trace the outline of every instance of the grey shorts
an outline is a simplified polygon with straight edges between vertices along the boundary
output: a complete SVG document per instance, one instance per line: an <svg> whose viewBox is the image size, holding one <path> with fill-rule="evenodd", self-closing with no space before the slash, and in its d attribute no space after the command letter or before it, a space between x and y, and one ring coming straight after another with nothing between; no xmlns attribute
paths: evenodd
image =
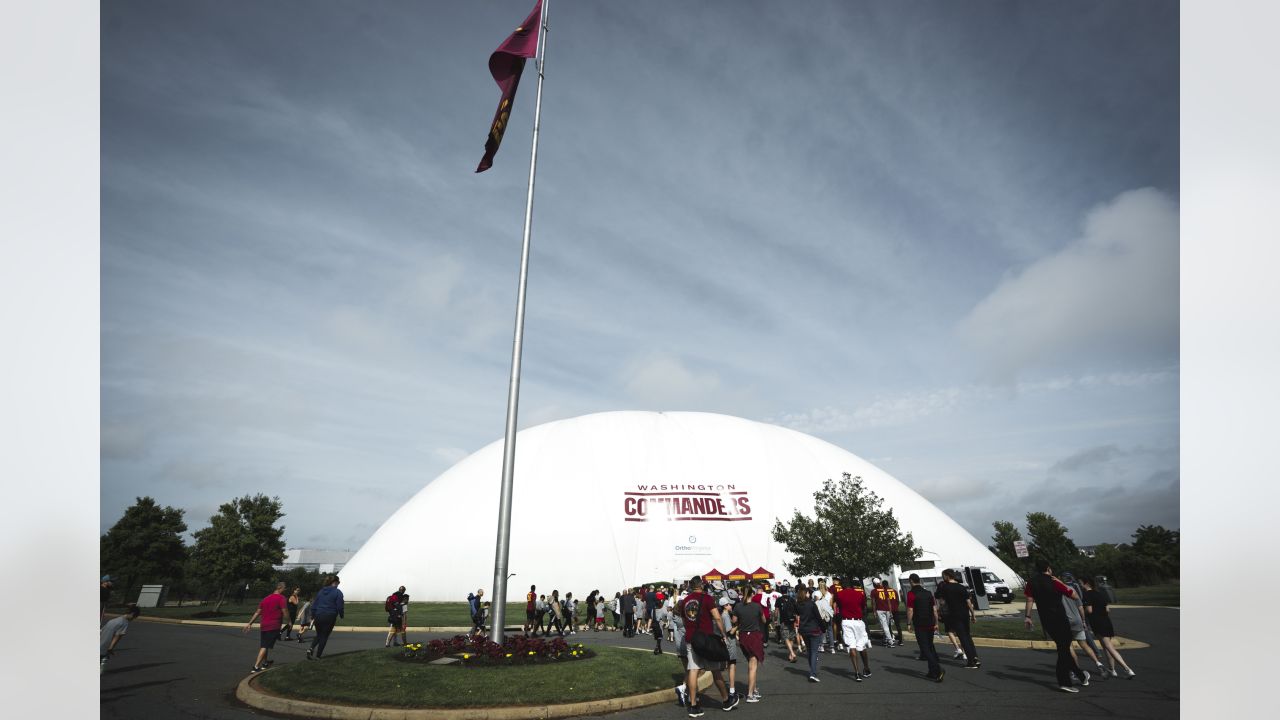
<svg viewBox="0 0 1280 720"><path fill-rule="evenodd" d="M780 623L781 634L784 641L788 640L792 641L796 640L797 636L795 629L792 625L785 623Z"/></svg>

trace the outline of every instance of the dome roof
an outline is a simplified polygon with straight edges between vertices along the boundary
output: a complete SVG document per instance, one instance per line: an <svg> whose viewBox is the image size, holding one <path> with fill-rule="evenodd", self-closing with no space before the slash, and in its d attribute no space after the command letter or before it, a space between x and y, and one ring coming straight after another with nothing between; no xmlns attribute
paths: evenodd
<svg viewBox="0 0 1280 720"><path fill-rule="evenodd" d="M508 600L521 600L531 583L544 595L556 588L582 598L594 589L609 593L647 581L682 579L716 568L726 573L738 567L748 572L762 566L780 577L791 577L783 563L791 558L771 536L773 521L812 511L814 493L826 479L847 473L862 477L938 568L981 565L1012 582L1017 576L976 539L920 495L858 456L817 438L778 426L712 413L623 411L587 415L532 427L518 432L512 507ZM503 446L500 439L469 456L427 484L378 529L341 571L343 595L352 600L381 600L401 584L418 600L460 600L481 587L491 597Z"/></svg>

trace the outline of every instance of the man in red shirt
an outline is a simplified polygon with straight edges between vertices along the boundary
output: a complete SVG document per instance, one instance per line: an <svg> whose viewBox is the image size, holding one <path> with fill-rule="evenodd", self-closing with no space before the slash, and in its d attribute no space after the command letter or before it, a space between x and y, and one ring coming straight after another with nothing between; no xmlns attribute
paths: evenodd
<svg viewBox="0 0 1280 720"><path fill-rule="evenodd" d="M721 672L724 663L703 658L696 652L693 639L695 635L714 635L722 623L714 597L703 591L703 578L695 575L690 581L690 591L678 605L678 611L684 622L684 636L687 653L686 676L686 690L689 697L688 716L699 717L704 714L698 702L697 678L701 670L710 670L716 687L722 695L725 710L732 710L738 700L736 692L732 697L732 702Z"/></svg>
<svg viewBox="0 0 1280 720"><path fill-rule="evenodd" d="M536 604L537 598L536 589L536 585L531 585L530 590L527 594L526 599L526 620L524 626L524 635L529 636L531 627L537 628L537 617ZM535 629L534 636L537 634Z"/></svg>
<svg viewBox="0 0 1280 720"><path fill-rule="evenodd" d="M259 672L272 662L266 659L269 650L273 648L283 626L287 610L287 601L284 595L286 584L278 581L275 591L261 601L258 608L244 628L243 632L247 633L255 620L261 618L260 629L260 647L253 667L251 672Z"/></svg>
<svg viewBox="0 0 1280 720"><path fill-rule="evenodd" d="M865 623L863 619L867 600L866 594L861 580L853 577L850 581L850 587L842 587L833 594L833 607L843 619L841 633L854 669L854 680L860 682L871 675L869 664L868 651L871 645ZM861 670L859 664L859 655L861 659Z"/></svg>

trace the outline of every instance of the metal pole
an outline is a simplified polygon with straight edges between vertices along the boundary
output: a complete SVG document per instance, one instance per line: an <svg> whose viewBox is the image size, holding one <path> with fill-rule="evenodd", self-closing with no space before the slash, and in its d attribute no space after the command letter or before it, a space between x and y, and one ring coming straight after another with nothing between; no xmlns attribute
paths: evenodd
<svg viewBox="0 0 1280 720"><path fill-rule="evenodd" d="M533 204L545 55L549 0L543 0L536 63L538 77L525 217L509 391L506 421L498 527L496 546L492 603L493 607L492 619L493 641L503 643L510 537L511 503L513 485L522 344Z"/></svg>

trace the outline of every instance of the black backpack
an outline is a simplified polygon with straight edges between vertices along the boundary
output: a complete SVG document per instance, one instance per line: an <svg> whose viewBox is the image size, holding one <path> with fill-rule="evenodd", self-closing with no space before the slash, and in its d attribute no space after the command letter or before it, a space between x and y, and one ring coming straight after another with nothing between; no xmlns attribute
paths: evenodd
<svg viewBox="0 0 1280 720"><path fill-rule="evenodd" d="M782 595L777 602L777 608L779 615L779 620L785 623L789 623L793 621L795 617L795 601L788 595Z"/></svg>

